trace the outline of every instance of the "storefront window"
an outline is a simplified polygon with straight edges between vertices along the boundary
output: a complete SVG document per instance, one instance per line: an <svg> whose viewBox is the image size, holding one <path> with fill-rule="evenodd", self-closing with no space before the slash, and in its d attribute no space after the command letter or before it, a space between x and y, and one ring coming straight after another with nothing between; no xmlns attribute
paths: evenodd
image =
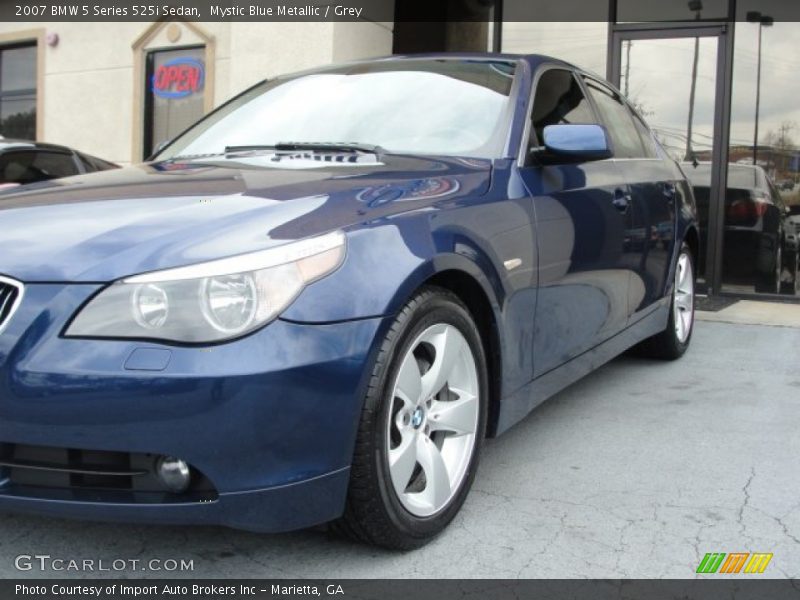
<svg viewBox="0 0 800 600"><path fill-rule="evenodd" d="M606 73L606 61L608 38L608 24L603 22L503 22L501 38L503 52L524 54L528 53L548 55L574 64L589 71L602 75Z"/></svg>
<svg viewBox="0 0 800 600"><path fill-rule="evenodd" d="M711 167L714 127L718 39L713 37L693 37L623 40L621 49L620 88L649 124L664 150L674 159L682 164L694 187L700 231L700 245L696 271L701 284L705 284L711 174Z"/></svg>
<svg viewBox="0 0 800 600"><path fill-rule="evenodd" d="M796 51L800 30L800 22L777 22L773 13L763 12L765 4L749 0L739 7L744 20L736 23L732 95L731 142L729 159L731 171L725 198L722 282L724 290L733 292L798 295L800 284L798 280L798 237L800 233L800 106L797 102L800 86L796 74L800 64Z"/></svg>
<svg viewBox="0 0 800 600"><path fill-rule="evenodd" d="M16 138L32 140L36 138L36 76L37 49L35 44L0 48L0 134L7 138Z"/></svg>
<svg viewBox="0 0 800 600"><path fill-rule="evenodd" d="M205 100L205 51L203 47L151 51L147 55L144 154L145 159L160 145L175 137L204 116Z"/></svg>

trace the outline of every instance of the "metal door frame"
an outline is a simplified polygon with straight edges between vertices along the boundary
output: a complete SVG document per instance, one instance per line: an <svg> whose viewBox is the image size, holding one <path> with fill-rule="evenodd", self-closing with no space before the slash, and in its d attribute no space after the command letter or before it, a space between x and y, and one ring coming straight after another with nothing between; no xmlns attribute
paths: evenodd
<svg viewBox="0 0 800 600"><path fill-rule="evenodd" d="M706 235L706 268L705 277L707 293L712 296L720 293L722 276L722 246L724 231L724 202L728 168L729 152L732 82L733 48L735 21L716 21L643 23L615 24L612 19L609 25L610 30L607 63L607 78L619 88L621 77L622 46L624 41L705 37L717 37L717 57L714 124L713 129L712 164L718 167L712 170L710 186L708 223Z"/></svg>

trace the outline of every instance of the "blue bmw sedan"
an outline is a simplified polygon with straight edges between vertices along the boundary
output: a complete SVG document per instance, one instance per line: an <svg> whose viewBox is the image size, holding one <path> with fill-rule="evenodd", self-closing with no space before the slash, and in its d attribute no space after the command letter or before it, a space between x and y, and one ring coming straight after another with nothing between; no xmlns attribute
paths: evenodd
<svg viewBox="0 0 800 600"><path fill-rule="evenodd" d="M209 523L257 531L283 531L325 523L339 533L382 546L404 549L420 546L444 529L462 507L476 473L482 440L506 431L548 397L628 348L666 359L680 358L691 341L698 237L694 200L685 176L620 92L595 76L553 58L496 54L395 57L324 68L265 81L237 96L175 139L148 162L127 168L27 185L0 194L0 509L78 518L182 524Z"/></svg>

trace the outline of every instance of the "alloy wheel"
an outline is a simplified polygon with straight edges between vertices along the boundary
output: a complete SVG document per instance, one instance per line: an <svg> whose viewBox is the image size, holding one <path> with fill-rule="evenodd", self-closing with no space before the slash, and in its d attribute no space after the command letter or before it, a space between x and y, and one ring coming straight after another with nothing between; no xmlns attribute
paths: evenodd
<svg viewBox="0 0 800 600"><path fill-rule="evenodd" d="M690 255L684 252L679 256L675 277L674 299L673 303L675 332L678 340L681 344L685 343L691 334L694 316L694 277Z"/></svg>
<svg viewBox="0 0 800 600"><path fill-rule="evenodd" d="M388 464L392 486L403 507L416 517L430 517L445 508L458 491L466 476L476 444L476 434L479 424L479 382L476 361L467 340L456 327L442 322L426 328L414 341L403 358L393 388L386 435Z"/></svg>

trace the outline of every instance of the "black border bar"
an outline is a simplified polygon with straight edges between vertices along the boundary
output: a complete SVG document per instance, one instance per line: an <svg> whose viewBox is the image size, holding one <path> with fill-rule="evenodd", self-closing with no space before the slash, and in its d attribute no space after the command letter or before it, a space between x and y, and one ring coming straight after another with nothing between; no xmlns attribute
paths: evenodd
<svg viewBox="0 0 800 600"><path fill-rule="evenodd" d="M196 600L208 598L231 600L248 600L282 598L298 600L336 599L349 600L447 600L451 599L470 600L518 600L522 599L553 600L786 600L800 598L800 584L797 580L752 578L745 576L688 580L443 580L417 579L410 575L406 579L376 580L280 580L232 579L213 580L173 579L20 579L0 581L0 595L3 599L58 600L97 598L105 600L132 600L170 598L176 600Z"/></svg>
<svg viewBox="0 0 800 600"><path fill-rule="evenodd" d="M698 15L690 11L685 0L128 0L0 0L0 21L25 23L38 22L100 22L131 21L149 22L161 20L178 19L194 22L240 21L244 22L319 21L425 22L481 21L552 22L587 21L608 22L610 14L617 14L616 22L657 22L694 21ZM800 3L795 0L739 0L735 15L727 10L727 0L706 0L706 7L699 20L720 21L745 20L747 8L756 6L778 21L800 21Z"/></svg>

